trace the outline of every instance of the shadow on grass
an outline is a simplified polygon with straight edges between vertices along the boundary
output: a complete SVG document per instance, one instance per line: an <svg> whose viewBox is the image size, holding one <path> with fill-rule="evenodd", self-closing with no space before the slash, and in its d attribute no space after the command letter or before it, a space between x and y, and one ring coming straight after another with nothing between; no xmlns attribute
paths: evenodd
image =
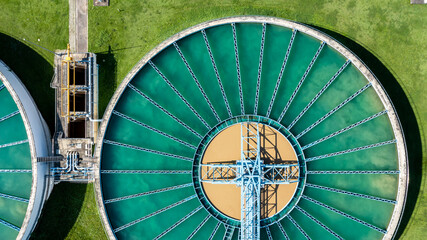
<svg viewBox="0 0 427 240"><path fill-rule="evenodd" d="M366 49L354 41L348 38L330 30L315 26L311 26L331 36L351 50L354 53L369 67L381 83L390 97L394 105L401 122L405 136L408 154L409 170L409 177L410 181L404 213L398 230L395 237L397 239L401 236L409 221L414 210L419 193L422 175L422 146L420 133L415 115L411 107L410 103L403 90L394 76L379 59Z"/></svg>
<svg viewBox="0 0 427 240"><path fill-rule="evenodd" d="M101 118L107 106L116 89L117 63L113 52L109 46L109 51L105 52L96 53L97 57L97 63L99 66L99 87L100 91L99 92L99 115Z"/></svg>
<svg viewBox="0 0 427 240"><path fill-rule="evenodd" d="M39 110L49 126L51 132L53 132L54 126L54 90L49 86L53 75L53 66L31 48L19 41L7 35L0 33L0 59L6 63L10 67L23 83L33 98Z"/></svg>
<svg viewBox="0 0 427 240"><path fill-rule="evenodd" d="M31 239L37 240L56 239L65 239L73 226L74 226L83 204L87 187L87 184L70 183L58 183L54 188L49 199L45 205L35 231L31 234Z"/></svg>

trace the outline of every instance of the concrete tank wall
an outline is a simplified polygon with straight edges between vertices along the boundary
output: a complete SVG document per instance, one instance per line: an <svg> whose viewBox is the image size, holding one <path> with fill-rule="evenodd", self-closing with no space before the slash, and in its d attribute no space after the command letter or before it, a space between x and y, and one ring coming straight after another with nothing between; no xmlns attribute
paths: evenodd
<svg viewBox="0 0 427 240"><path fill-rule="evenodd" d="M0 77L13 98L18 107L24 123L28 137L31 152L32 174L32 185L30 198L26 214L17 239L28 239L32 231L36 225L41 212L41 210L53 186L51 180L47 177L49 173L49 163L37 163L37 157L49 156L51 149L50 133L48 127L37 108L36 104L25 87L19 79L7 65L0 60Z"/></svg>

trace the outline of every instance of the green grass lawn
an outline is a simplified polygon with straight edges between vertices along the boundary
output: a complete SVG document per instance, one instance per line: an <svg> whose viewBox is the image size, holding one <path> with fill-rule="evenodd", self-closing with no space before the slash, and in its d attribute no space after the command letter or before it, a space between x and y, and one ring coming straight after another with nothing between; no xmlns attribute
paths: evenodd
<svg viewBox="0 0 427 240"><path fill-rule="evenodd" d="M323 30L345 44L365 61L378 77L390 95L400 115L407 140L411 173L409 195L406 209L399 235L403 239L421 239L427 232L427 197L425 175L427 157L425 125L427 127L427 84L427 66L426 62L427 50L427 5L409 5L410 0L365 0L361 1L317 0L266 0L262 1L246 0L212 0L208 1L196 0L181 1L177 0L112 0L109 7L89 7L89 50L98 54L98 62L100 66L100 106L103 111L117 86L134 65L150 50L162 41L181 30L204 21L222 17L240 15L268 15L298 21ZM40 0L36 1L0 0L0 34L0 56L18 75L28 88L46 119L53 119L53 91L48 88L52 72L53 55L30 45L33 50L22 44L21 39L26 38L50 49L65 48L68 40L68 0ZM92 213L97 212L90 184L85 191L79 195L83 201L76 221L67 234L68 238L92 238L86 231L90 227L101 234L99 217L84 210L89 207ZM53 210L47 207L41 221L49 216L47 212L62 208L58 195L52 195L52 201L57 202ZM49 226L40 224L36 233L51 231ZM87 223L82 224L83 219L88 219L93 216ZM65 188L60 185L54 188ZM53 121L48 121L51 127Z"/></svg>
<svg viewBox="0 0 427 240"><path fill-rule="evenodd" d="M66 239L70 240L91 239L107 239L100 220L95 200L93 184L61 183L54 187L52 194L46 204L37 227L33 233L30 239L39 240L49 240Z"/></svg>

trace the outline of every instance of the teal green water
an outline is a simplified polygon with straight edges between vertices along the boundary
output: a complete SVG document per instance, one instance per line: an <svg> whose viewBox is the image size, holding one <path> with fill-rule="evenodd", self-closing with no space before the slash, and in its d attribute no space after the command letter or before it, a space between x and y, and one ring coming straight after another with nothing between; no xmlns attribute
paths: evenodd
<svg viewBox="0 0 427 240"><path fill-rule="evenodd" d="M224 86L225 93L229 102L232 113L234 116L241 115L239 95L239 90L238 86L237 77L236 63L234 51L234 43L233 38L232 29L230 25L224 25L215 27L206 30L206 33L209 40L214 58L217 64L218 71Z"/></svg>
<svg viewBox="0 0 427 240"><path fill-rule="evenodd" d="M280 222L282 225L289 238L301 240L306 239L305 237L291 221L286 217L281 221Z"/></svg>
<svg viewBox="0 0 427 240"><path fill-rule="evenodd" d="M313 239L336 239L336 237L331 234L326 230L301 212L297 210L295 211L294 211L290 214L291 216L304 231L307 234Z"/></svg>
<svg viewBox="0 0 427 240"><path fill-rule="evenodd" d="M285 107L292 94L299 82L320 45L319 41L316 40L302 33L298 33L295 38L285 71L279 88L277 94L270 117L274 119L278 119L278 118Z"/></svg>
<svg viewBox="0 0 427 240"><path fill-rule="evenodd" d="M209 130L203 123L150 65L146 63L131 81L133 85L189 127L203 136L218 122L208 104L175 48L172 44L155 56L152 61L177 90L208 125ZM245 114L266 115L292 33L290 29L267 24L259 94L258 112L254 113L262 31L262 24L238 23L236 28ZM216 112L221 120L229 118L227 108L202 33L197 32L177 41L179 47ZM201 139L130 88L126 88L116 105L115 110L156 129L197 147ZM206 29L206 33L224 90L233 116L241 115L232 27L228 24ZM105 139L189 158L194 158L195 149L184 145L113 114L108 123ZM304 155L308 158L395 139L387 114L383 115L304 150ZM298 140L301 147L384 110L383 105L374 90L370 87L304 135ZM365 77L350 63L290 130L296 136L368 83ZM295 119L347 60L332 48L325 45L289 107L281 123L286 127ZM103 144L101 170L192 170L192 162L108 144ZM398 170L398 163L396 145L391 144L378 147L308 162L306 170ZM314 174L307 177L308 183L394 200L397 193L398 175L376 174ZM298 84L321 43L308 35L297 32L270 116L273 120L277 120ZM304 194L382 229L386 229L394 208L392 204L306 187ZM191 174L102 174L101 178L104 200L193 182ZM110 203L105 205L112 227L116 228L140 218L194 194L193 186ZM196 198L116 233L118 239L154 238L201 204ZM306 200L300 200L299 206L344 238L381 239L383 234ZM309 236L315 239L335 238L322 227L299 211L295 209L289 214ZM165 239L185 239L209 213L203 208L164 236ZM193 239L208 239L219 221L212 216L195 235ZM303 235L286 216L280 221L290 239L305 239ZM274 239L285 239L277 224L273 224L269 228ZM213 239L224 239L225 227L221 224ZM268 237L265 227L261 232L263 240ZM238 239L239 232L237 228L231 239Z"/></svg>
<svg viewBox="0 0 427 240"><path fill-rule="evenodd" d="M266 30L265 42L264 51L261 82L260 93L260 99L263 101L259 101L259 107L258 114L265 115L267 114L268 109L273 93L286 53L292 34L292 30L272 25L267 25ZM283 79L283 82L287 81Z"/></svg>
<svg viewBox="0 0 427 240"><path fill-rule="evenodd" d="M221 119L224 120L229 117L226 108L226 104L223 98L220 88L220 84L211 84L217 82L215 72L211 61L209 55L208 51L201 33L195 33L185 38L179 42L179 46L184 55L188 62L192 67L193 71L201 85L203 89L206 93L209 100L212 104L215 110Z"/></svg>
<svg viewBox="0 0 427 240"><path fill-rule="evenodd" d="M196 239L209 239L210 236L215 228L216 224L217 224L217 220L212 217L203 225L203 226L194 236L193 238Z"/></svg>
<svg viewBox="0 0 427 240"><path fill-rule="evenodd" d="M12 196L20 197L25 199L29 199L31 193L32 177L32 173L8 173L0 172L0 193ZM28 142L18 145L0 147L0 169L31 169L31 156ZM23 121L20 114L18 114L0 122L0 145L6 144L28 139ZM23 221L29 204L6 198L0 197L0 219L16 226L21 227ZM18 110L18 108L7 89L3 88L0 92L0 119ZM2 239L16 239L19 232L0 224L0 231Z"/></svg>
<svg viewBox="0 0 427 240"><path fill-rule="evenodd" d="M2 117L17 110L18 110L18 108L15 103L13 99L5 87L4 89L0 91L0 97L2 106L0 109L0 116L2 116ZM0 84L1 86L1 82Z"/></svg>
<svg viewBox="0 0 427 240"><path fill-rule="evenodd" d="M301 207L310 214L345 239L381 239L383 236L383 234L347 218L329 210L325 208L319 206L304 199L301 199L299 205Z"/></svg>
<svg viewBox="0 0 427 240"><path fill-rule="evenodd" d="M16 239L16 238L18 235L18 231L16 231L12 229L1 224L0 225L0 231L3 239Z"/></svg>
<svg viewBox="0 0 427 240"><path fill-rule="evenodd" d="M309 187L306 187L304 194L308 196L324 203L330 206L345 212L366 222L372 224L386 230L389 221L391 217L391 213L394 207L393 204L381 202L373 200L337 193L329 192L325 190L317 189Z"/></svg>

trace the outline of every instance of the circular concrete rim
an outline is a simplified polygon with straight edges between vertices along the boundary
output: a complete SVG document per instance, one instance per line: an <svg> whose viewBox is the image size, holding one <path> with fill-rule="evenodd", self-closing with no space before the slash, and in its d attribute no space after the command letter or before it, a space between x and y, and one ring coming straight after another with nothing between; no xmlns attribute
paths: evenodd
<svg viewBox="0 0 427 240"><path fill-rule="evenodd" d="M126 76L115 92L108 105L101 124L95 154L97 161L95 169L95 189L96 199L102 222L107 234L110 239L116 239L107 215L102 194L100 179L100 157L102 149L102 144L107 126L113 110L121 95L129 83L141 68L152 58L172 43L186 36L204 29L224 24L239 23L264 23L276 25L297 30L324 42L348 59L365 77L372 85L386 110L394 133L398 153L399 169L399 181L397 195L396 199L397 203L394 208L392 216L383 239L392 239L397 231L405 205L409 178L407 152L405 140L402 128L399 119L392 103L389 97L378 80L370 70L356 55L343 45L333 38L322 32L304 24L275 17L263 16L234 16L212 20L190 27L174 35L161 43L143 57L132 69Z"/></svg>
<svg viewBox="0 0 427 240"><path fill-rule="evenodd" d="M273 216L261 219L263 225L260 227L262 228L273 224L280 221L290 213L299 202L306 184L307 175L306 170L307 168L303 151L301 149L302 155L299 159L298 157L298 153L292 145L288 138L291 137L297 143L299 148L301 148L300 144L295 138L295 137L289 130L279 123L272 119L261 116L255 115L246 115L242 116L236 116L222 121L215 126L203 137L198 146L193 161L193 168L200 168L199 164L203 161L203 157L205 152L211 143L220 133L228 128L238 124L246 122L251 123L259 123L269 127L274 130L290 143L294 154L297 158L296 160L300 166L298 167L300 176L301 174L301 168L304 173L303 181L299 181L293 192L292 196L286 205ZM254 120L250 120L239 122L229 125L209 138L211 139L206 144L202 144L203 141L210 136L212 130L227 123L227 121L231 119L237 119L247 117L247 116L256 117L266 119L280 125L280 129L277 129L273 126L267 124L263 122L258 122ZM208 203L223 217L232 221L240 221L227 215L218 209L210 200L204 189L203 184L199 182L198 184L202 186L200 191L205 199L207 199ZM199 194L196 193L200 204L204 207L206 211L210 213L210 210L207 209L205 205L200 199ZM202 154L197 163L195 163L197 156L197 151L202 148ZM287 137L280 131L281 127L291 134ZM290 209L286 209L295 197L297 197L297 201L294 203ZM302 184L301 189L302 189L300 195L296 196L298 192L298 185ZM230 224L225 222L214 215L213 217L224 224ZM194 170L192 174L193 182L193 186L195 186ZM305 165L301 166L302 162ZM277 217L277 220L272 219ZM287 211L286 214L282 212ZM198 173L200 176L200 170ZM279 216L280 214L284 215Z"/></svg>
<svg viewBox="0 0 427 240"><path fill-rule="evenodd" d="M22 225L20 226L20 230L17 237L18 240L23 238L30 220L31 216L34 206L36 194L37 182L37 160L36 149L34 141L34 137L32 132L28 117L26 114L24 107L18 95L1 71L0 74L0 79L12 97L18 108L25 127L28 138L28 142L30 147L31 160L32 170L32 182L30 198L28 204L27 210Z"/></svg>

